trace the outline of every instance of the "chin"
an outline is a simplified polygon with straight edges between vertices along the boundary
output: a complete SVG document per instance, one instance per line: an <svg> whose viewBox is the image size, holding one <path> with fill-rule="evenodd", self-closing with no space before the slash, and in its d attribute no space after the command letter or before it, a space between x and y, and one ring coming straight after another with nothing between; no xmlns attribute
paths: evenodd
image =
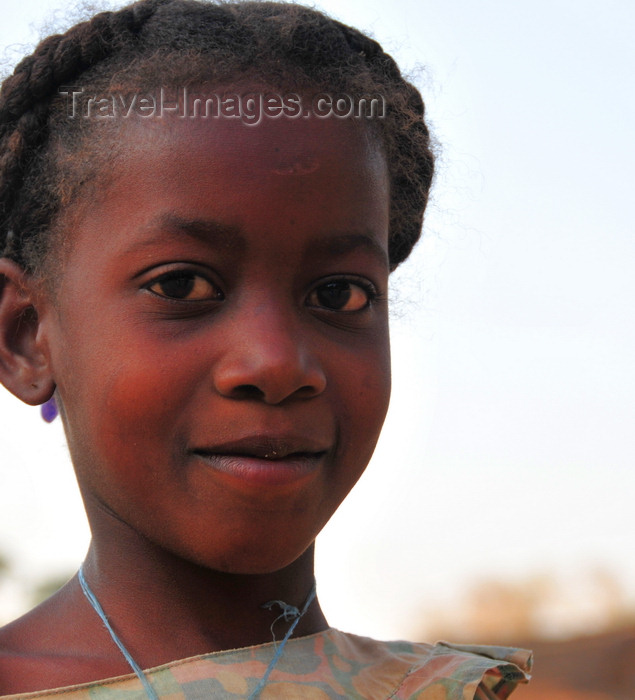
<svg viewBox="0 0 635 700"><path fill-rule="evenodd" d="M260 552L256 555L248 556L244 554L229 558L220 563L220 567L211 567L232 575L263 575L272 574L282 570L288 567L301 558L308 548L303 551L297 552L284 557L281 553L266 553Z"/></svg>
<svg viewBox="0 0 635 700"><path fill-rule="evenodd" d="M233 575L266 575L280 571L290 566L313 548L314 539L297 547L273 548L271 541L265 543L252 540L246 544L240 544L221 552L208 552L174 553L204 568L222 573Z"/></svg>

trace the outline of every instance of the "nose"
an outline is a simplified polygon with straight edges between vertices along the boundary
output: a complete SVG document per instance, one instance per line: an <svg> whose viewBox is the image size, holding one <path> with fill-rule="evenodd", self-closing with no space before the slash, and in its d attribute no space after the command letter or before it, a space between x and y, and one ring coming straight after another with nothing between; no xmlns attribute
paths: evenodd
<svg viewBox="0 0 635 700"><path fill-rule="evenodd" d="M272 305L267 308L259 308L239 318L234 318L223 340L225 349L215 364L213 376L215 389L223 396L235 399L257 399L273 406L293 399L308 399L320 395L326 387L326 376L323 365L319 345L303 331L302 325Z"/></svg>

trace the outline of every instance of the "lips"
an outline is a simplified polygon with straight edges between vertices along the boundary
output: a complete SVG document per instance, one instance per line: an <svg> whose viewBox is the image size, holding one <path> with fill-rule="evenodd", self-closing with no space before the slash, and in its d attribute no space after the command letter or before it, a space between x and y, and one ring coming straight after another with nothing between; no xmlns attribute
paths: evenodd
<svg viewBox="0 0 635 700"><path fill-rule="evenodd" d="M202 448L193 449L193 453L213 469L231 479L248 485L265 486L280 486L306 479L318 471L330 449L325 443L305 437L289 435L281 436L257 435Z"/></svg>

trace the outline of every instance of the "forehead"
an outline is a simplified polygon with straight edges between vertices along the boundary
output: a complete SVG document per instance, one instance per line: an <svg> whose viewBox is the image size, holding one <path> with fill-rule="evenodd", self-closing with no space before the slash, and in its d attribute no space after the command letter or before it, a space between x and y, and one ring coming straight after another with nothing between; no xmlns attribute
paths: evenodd
<svg viewBox="0 0 635 700"><path fill-rule="evenodd" d="M167 231L156 222L175 220L220 224L227 231L247 233L252 249L258 249L260 255L268 254L267 246L302 246L311 238L362 235L372 238L387 252L389 205L389 189L387 167L380 142L366 126L346 119L270 119L253 126L234 119L185 119L172 117L152 120L131 120L121 126L113 146L117 156L102 178L103 187L96 198L84 202L75 221L72 249L76 249L79 233L101 246L107 237L107 248L124 250L131 238L142 238L149 229Z"/></svg>
<svg viewBox="0 0 635 700"><path fill-rule="evenodd" d="M232 162L236 172L241 178L260 179L264 177L292 175L302 176L325 171L357 173L361 178L369 177L375 180L386 177L386 164L382 145L371 129L358 120L335 118L317 118L312 114L313 118L270 118L252 126L239 119L212 117L183 118L170 116L143 123L137 120L124 124L118 138L123 140L125 166L134 168L140 156L162 152L163 157L174 162L183 153L188 152L188 157L219 164ZM168 162L163 170L170 170Z"/></svg>
<svg viewBox="0 0 635 700"><path fill-rule="evenodd" d="M112 178L126 193L129 179L142 181L144 188L163 193L175 187L174 196L187 188L190 197L198 192L205 197L215 196L220 207L223 198L230 207L244 205L246 197L257 198L266 190L276 191L279 206L282 199L297 204L298 198L309 197L317 207L320 203L347 208L369 198L388 202L389 190L387 168L382 146L369 127L349 119L266 119L257 125L248 125L239 120L204 118L185 119L169 117L148 122L132 121L124 125L118 137L120 155Z"/></svg>

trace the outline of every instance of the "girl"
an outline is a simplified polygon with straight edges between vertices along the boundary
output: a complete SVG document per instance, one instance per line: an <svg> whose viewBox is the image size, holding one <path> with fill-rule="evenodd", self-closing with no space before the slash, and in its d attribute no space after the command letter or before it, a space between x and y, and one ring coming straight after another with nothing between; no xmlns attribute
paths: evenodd
<svg viewBox="0 0 635 700"><path fill-rule="evenodd" d="M45 603L0 631L0 693L7 697L118 698L286 697L293 698L505 698L524 677L528 655L512 650L378 642L329 629L314 592L313 545L316 536L363 472L376 443L388 404L390 380L386 292L388 275L408 255L419 235L434 166L421 98L375 41L308 8L276 3L212 4L195 0L144 0L116 12L107 12L43 42L3 84L0 106L1 295L0 300L0 380L20 400L60 412L92 532L91 548L77 576Z"/></svg>

